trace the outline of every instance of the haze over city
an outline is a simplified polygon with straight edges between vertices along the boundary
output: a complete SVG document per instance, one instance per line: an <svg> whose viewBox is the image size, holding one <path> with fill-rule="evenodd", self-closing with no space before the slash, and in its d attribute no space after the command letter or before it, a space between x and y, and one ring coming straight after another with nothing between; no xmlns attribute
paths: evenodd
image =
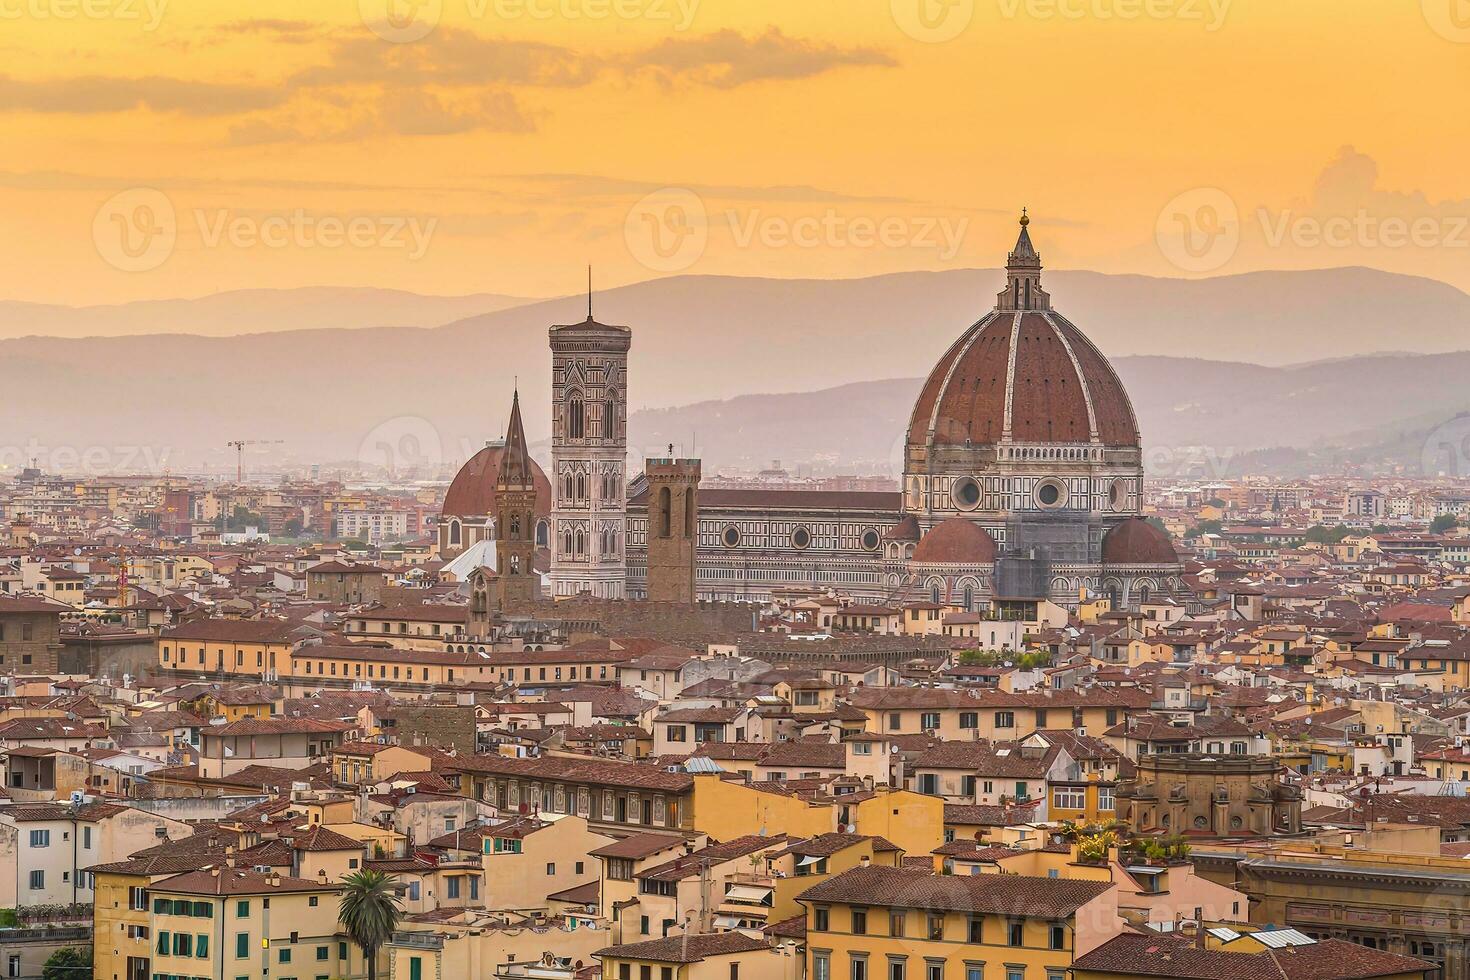
<svg viewBox="0 0 1470 980"><path fill-rule="evenodd" d="M30 980L1470 980L1470 262L1469 0L353 0L187 5L177 0L0 0L0 214L0 870L0 964Z"/></svg>

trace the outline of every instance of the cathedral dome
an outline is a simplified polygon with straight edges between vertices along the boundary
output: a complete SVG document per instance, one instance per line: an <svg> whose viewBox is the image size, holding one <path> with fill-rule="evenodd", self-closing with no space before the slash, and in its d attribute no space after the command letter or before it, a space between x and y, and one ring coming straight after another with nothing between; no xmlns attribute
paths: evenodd
<svg viewBox="0 0 1470 980"><path fill-rule="evenodd" d="M990 564L995 561L997 550L996 543L989 533L968 518L951 518L936 526L923 536L915 549L911 560L915 563L959 564L972 565Z"/></svg>
<svg viewBox="0 0 1470 980"><path fill-rule="evenodd" d="M1133 565L1142 564L1177 564L1178 558L1174 548L1167 534L1143 518L1130 518L1111 529L1103 537L1101 548L1101 560L1107 564Z"/></svg>
<svg viewBox="0 0 1470 980"><path fill-rule="evenodd" d="M481 449L463 465L449 486L441 512L444 517L468 517L494 515L496 511L495 492L500 463L506 448L499 443ZM531 466L536 495L536 516L541 517L550 515L552 494L548 479L539 465L532 459Z"/></svg>
<svg viewBox="0 0 1470 980"><path fill-rule="evenodd" d="M1040 285L1040 259L1031 244L1024 216L1021 235L1007 262L1007 289L1000 294L997 306L956 341L935 366L916 400L908 433L909 447L991 445L1010 443L1095 444L1112 447L1138 447L1139 437L1133 409L1124 387L1108 361L1077 327L1050 308L1050 298Z"/></svg>

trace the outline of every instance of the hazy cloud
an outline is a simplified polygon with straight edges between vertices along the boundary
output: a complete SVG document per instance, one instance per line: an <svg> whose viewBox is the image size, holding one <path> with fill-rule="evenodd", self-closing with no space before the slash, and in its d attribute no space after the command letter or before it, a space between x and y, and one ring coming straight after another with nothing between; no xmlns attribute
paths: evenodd
<svg viewBox="0 0 1470 980"><path fill-rule="evenodd" d="M729 28L701 37L667 38L658 44L629 58L625 66L635 73L640 70L651 72L665 82L682 81L727 88L764 80L791 80L811 77L843 66L870 66L893 67L898 63L888 55L874 48L843 48L822 42L789 37L778 28L772 27L761 35L747 37Z"/></svg>
<svg viewBox="0 0 1470 980"><path fill-rule="evenodd" d="M525 107L513 91L585 87L601 79L653 78L662 84L682 83L726 89L757 81L802 79L846 65L893 65L891 58L875 49L849 48L787 36L776 28L748 37L729 29L698 38L669 38L649 48L612 59L548 43L485 37L467 30L442 26L417 44L385 44L374 36L332 34L322 37L325 27L304 20L260 18L234 21L217 28L214 35L266 35L273 41L324 41L324 59L278 80L211 84L160 76L129 78L94 76L23 82L0 74L0 111L85 114L110 113L140 109L202 117L237 117L228 134L235 144L356 139L384 135L445 135L477 131L520 133L534 132L539 113ZM767 200L829 200L811 188L767 188L757 196Z"/></svg>
<svg viewBox="0 0 1470 980"><path fill-rule="evenodd" d="M92 76L29 82L0 75L0 111L83 114L109 113L144 108L159 112L173 112L193 116L215 116L234 115L280 105L289 94L272 86L207 83L155 76L132 78Z"/></svg>
<svg viewBox="0 0 1470 980"><path fill-rule="evenodd" d="M1314 185L1310 207L1315 212L1341 212L1361 208L1368 208L1380 214L1408 217L1454 214L1463 215L1470 211L1470 200L1451 200L1433 202L1421 191L1394 191L1379 186L1380 171L1376 160L1350 146L1344 146L1318 177Z"/></svg>
<svg viewBox="0 0 1470 980"><path fill-rule="evenodd" d="M581 86L593 81L601 68L593 57L560 46L535 42L482 37L470 31L442 26L422 40L411 44L386 45L376 37L351 36L332 40L327 63L301 71L291 78L289 85L308 87L329 87L365 85L399 88L424 86L463 87L503 84L533 87Z"/></svg>

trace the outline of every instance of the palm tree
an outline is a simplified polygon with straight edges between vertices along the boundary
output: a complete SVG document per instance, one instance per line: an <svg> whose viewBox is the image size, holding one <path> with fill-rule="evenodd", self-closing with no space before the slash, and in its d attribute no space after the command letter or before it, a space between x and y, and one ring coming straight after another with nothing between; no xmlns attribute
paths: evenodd
<svg viewBox="0 0 1470 980"><path fill-rule="evenodd" d="M396 892L397 878L378 871L364 868L343 877L343 890L338 914L347 934L364 952L369 980L376 980L376 958L379 948L390 939L403 912Z"/></svg>

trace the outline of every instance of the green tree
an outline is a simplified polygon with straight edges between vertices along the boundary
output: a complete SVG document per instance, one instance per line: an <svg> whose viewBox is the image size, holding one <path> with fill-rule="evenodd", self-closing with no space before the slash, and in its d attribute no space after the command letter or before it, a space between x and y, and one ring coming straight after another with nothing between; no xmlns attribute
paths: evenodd
<svg viewBox="0 0 1470 980"><path fill-rule="evenodd" d="M1340 524L1332 526L1317 525L1310 528L1306 533L1305 541L1311 543L1338 544L1351 532L1344 526Z"/></svg>
<svg viewBox="0 0 1470 980"><path fill-rule="evenodd" d="M90 946L82 947L63 947L52 953L43 966L42 975L43 980L77 980L91 976L93 968L93 952Z"/></svg>
<svg viewBox="0 0 1470 980"><path fill-rule="evenodd" d="M1434 518L1430 525L1429 530L1431 534L1442 534L1450 530L1458 525L1458 521L1456 516L1452 514L1445 514Z"/></svg>
<svg viewBox="0 0 1470 980"><path fill-rule="evenodd" d="M343 890L339 908L339 917L348 936L362 949L366 960L368 980L376 980L376 964L378 951L391 937L403 912L396 890L397 878L369 868L350 873L342 879Z"/></svg>
<svg viewBox="0 0 1470 980"><path fill-rule="evenodd" d="M1206 520L1200 522L1196 525L1185 532L1185 537L1188 538L1196 537L1205 533L1214 534L1219 533L1222 527L1222 523L1217 520Z"/></svg>
<svg viewBox="0 0 1470 980"><path fill-rule="evenodd" d="M227 519L227 529L236 532L243 531L248 527L254 527L261 528L265 526L265 521L260 515L253 512L243 505L237 505L234 509L233 514Z"/></svg>
<svg viewBox="0 0 1470 980"><path fill-rule="evenodd" d="M303 527L301 520L294 518L287 520L284 526L284 531L287 537L297 537L301 534Z"/></svg>

